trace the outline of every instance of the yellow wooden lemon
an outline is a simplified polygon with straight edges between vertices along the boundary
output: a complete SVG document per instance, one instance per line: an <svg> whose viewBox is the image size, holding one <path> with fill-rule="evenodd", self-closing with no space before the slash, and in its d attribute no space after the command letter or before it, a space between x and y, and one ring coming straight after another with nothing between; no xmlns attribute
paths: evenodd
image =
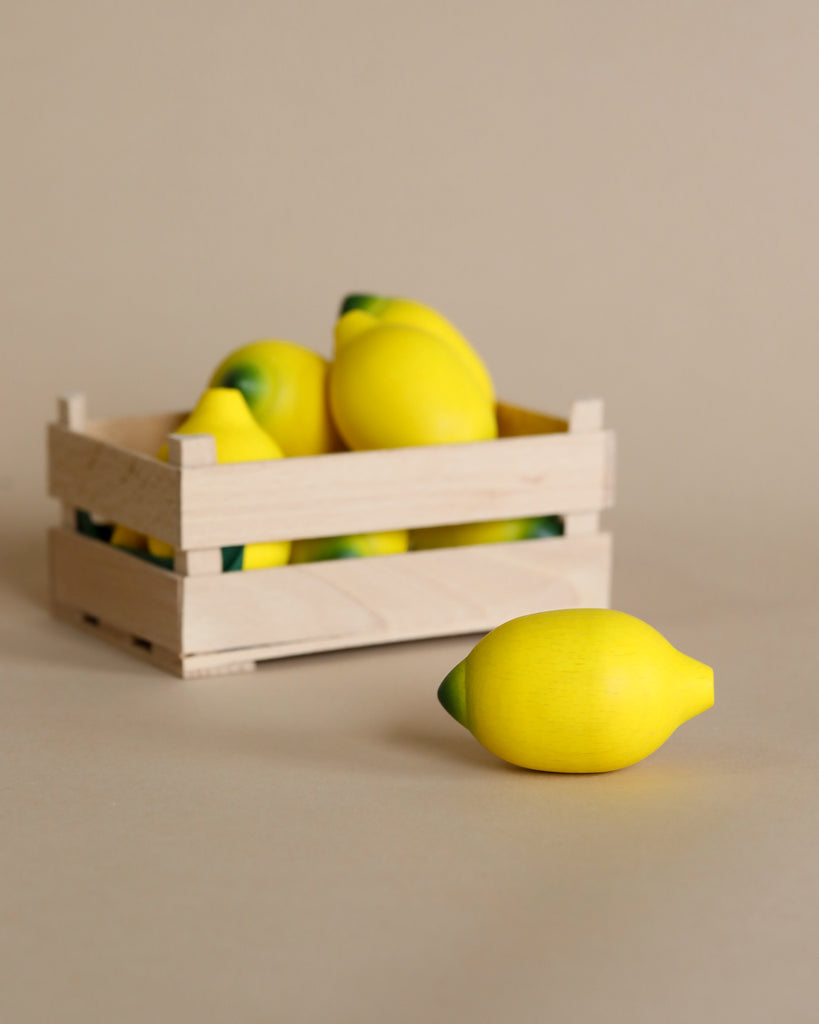
<svg viewBox="0 0 819 1024"><path fill-rule="evenodd" d="M333 537L315 538L293 541L290 559L291 563L297 563L361 557L369 557L402 553L408 550L409 538L407 530L395 530Z"/></svg>
<svg viewBox="0 0 819 1024"><path fill-rule="evenodd" d="M400 325L376 324L347 338L341 324L337 333L336 356L330 374L330 403L335 422L344 440L352 449L370 449L487 440L497 437L497 424L493 402L489 399L462 358L444 341L419 329ZM359 318L362 312L353 310L345 316Z"/></svg>
<svg viewBox="0 0 819 1024"><path fill-rule="evenodd" d="M262 340L245 345L228 356L217 368L211 378L210 387L228 387L240 390L255 418L274 439L286 456L303 456L337 451L342 446L330 416L327 395L327 378L329 363L320 355L298 344L283 340Z"/></svg>
<svg viewBox="0 0 819 1024"><path fill-rule="evenodd" d="M403 298L390 298L372 294L350 294L343 300L340 312L341 317L350 311L363 311L379 322L386 324L396 324L419 328L447 342L453 350L458 353L469 367L482 390L490 400L494 400L494 388L488 369L478 354L457 328L441 314L431 307L415 301Z"/></svg>
<svg viewBox="0 0 819 1024"><path fill-rule="evenodd" d="M651 754L685 721L713 705L713 669L677 651L659 632L635 617L608 609L575 609L537 613L512 620L491 631L445 679L437 692L443 707L491 752L512 763L527 768L557 772L603 772L629 766Z"/></svg>
<svg viewBox="0 0 819 1024"><path fill-rule="evenodd" d="M283 453L278 445L254 418L240 390L232 388L212 388L205 391L191 414L174 432L181 434L210 434L214 437L218 463L225 463L266 460L281 458ZM242 564L244 569L261 568L285 564L288 560L290 552L290 541L276 541L268 543L245 545ZM173 558L173 548L164 542L149 537L148 548L153 556L159 558ZM167 462L167 444L163 444L156 457Z"/></svg>
<svg viewBox="0 0 819 1024"><path fill-rule="evenodd" d="M410 531L411 547L416 550L505 542L557 536L563 534L563 523L559 517L552 515L509 520L498 520L420 528Z"/></svg>
<svg viewBox="0 0 819 1024"><path fill-rule="evenodd" d="M128 527L117 523L114 527L110 540L111 545L125 549L141 552L147 550L147 537L143 534Z"/></svg>

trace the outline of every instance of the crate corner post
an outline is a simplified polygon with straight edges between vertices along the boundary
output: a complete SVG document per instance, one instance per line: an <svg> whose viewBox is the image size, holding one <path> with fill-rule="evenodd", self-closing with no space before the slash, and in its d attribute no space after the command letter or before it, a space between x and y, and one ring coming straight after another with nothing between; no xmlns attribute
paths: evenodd
<svg viewBox="0 0 819 1024"><path fill-rule="evenodd" d="M168 462L179 471L180 503L180 543L174 554L174 571L183 576L219 574L222 570L222 548L190 549L186 547L185 515L188 510L185 506L184 477L186 473L196 469L218 465L215 437L209 434L186 434L172 433L167 436Z"/></svg>
<svg viewBox="0 0 819 1024"><path fill-rule="evenodd" d="M84 433L87 422L87 404L85 394L80 392L68 392L60 395L57 400L57 410L56 426L65 431L76 433ZM66 501L60 501L61 524L67 529L75 530L77 508ZM53 443L49 443L49 477L51 477L51 461L55 456Z"/></svg>

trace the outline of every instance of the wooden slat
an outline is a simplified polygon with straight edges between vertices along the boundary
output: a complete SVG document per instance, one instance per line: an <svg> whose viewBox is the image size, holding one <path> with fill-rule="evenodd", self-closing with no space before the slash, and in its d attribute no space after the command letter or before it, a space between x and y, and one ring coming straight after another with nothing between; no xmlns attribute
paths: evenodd
<svg viewBox="0 0 819 1024"><path fill-rule="evenodd" d="M175 652L181 651L180 577L161 569L99 541L60 529L53 529L49 532L52 590L52 599L57 605L96 617L131 636L139 637Z"/></svg>
<svg viewBox="0 0 819 1024"><path fill-rule="evenodd" d="M375 558L324 562L213 576L187 577L182 580L183 608L182 651L185 656L211 652L235 661L426 637L485 631L517 615L556 607L607 606L609 598L611 543L607 533L587 537L557 538L436 550Z"/></svg>
<svg viewBox="0 0 819 1024"><path fill-rule="evenodd" d="M564 532L567 537L572 537L588 535L597 533L600 529L600 512L592 512L590 513L576 513L569 515L564 518Z"/></svg>
<svg viewBox="0 0 819 1024"><path fill-rule="evenodd" d="M152 415L89 420L84 431L90 436L107 442L118 447L148 455L154 456L165 441L168 434L172 433L189 414L185 412L172 412Z"/></svg>
<svg viewBox="0 0 819 1024"><path fill-rule="evenodd" d="M175 552L174 559L174 571L187 576L220 574L223 570L223 563L222 550L218 548L208 549L180 551Z"/></svg>
<svg viewBox="0 0 819 1024"><path fill-rule="evenodd" d="M212 434L170 434L167 439L168 455L168 462L172 465L184 468L196 468L208 466L215 466L217 462L217 455L215 439Z"/></svg>
<svg viewBox="0 0 819 1024"><path fill-rule="evenodd" d="M49 493L65 502L179 547L180 502L179 497L180 470L149 457L123 450L89 436L72 432L58 425L49 427Z"/></svg>
<svg viewBox="0 0 819 1024"><path fill-rule="evenodd" d="M508 438L478 443L338 454L226 465L182 471L181 548L199 548L525 516L598 510L611 504L610 478L611 432L603 431L587 434L556 433L545 436Z"/></svg>

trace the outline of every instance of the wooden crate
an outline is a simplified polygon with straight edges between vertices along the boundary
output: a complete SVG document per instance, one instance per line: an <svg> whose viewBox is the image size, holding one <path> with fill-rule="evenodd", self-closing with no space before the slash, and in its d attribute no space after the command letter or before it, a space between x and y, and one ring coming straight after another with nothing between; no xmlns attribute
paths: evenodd
<svg viewBox="0 0 819 1024"><path fill-rule="evenodd" d="M600 528L600 511L613 503L614 434L603 428L603 403L595 399L575 402L567 420L500 403L498 409L501 437L489 442L336 454L236 464L217 465L213 437L173 435L186 413L89 421L81 394L60 399L58 421L49 428L49 492L63 503L63 525L50 531L51 598L56 615L186 678L252 669L258 661L297 654L420 638L486 631L515 616L558 607L609 605L612 536ZM564 516L565 534L560 537L285 566L245 572L222 572L221 547L240 544L547 514ZM77 508L171 543L176 552L173 570L166 570L76 531ZM152 457L167 437L169 463Z"/></svg>

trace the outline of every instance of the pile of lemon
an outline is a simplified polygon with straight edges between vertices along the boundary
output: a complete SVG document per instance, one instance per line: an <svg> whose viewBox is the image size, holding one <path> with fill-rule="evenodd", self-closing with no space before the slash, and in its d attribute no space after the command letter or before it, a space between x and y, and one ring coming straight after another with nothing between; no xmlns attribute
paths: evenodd
<svg viewBox="0 0 819 1024"><path fill-rule="evenodd" d="M427 305L406 299L354 293L343 300L335 326L335 354L332 361L301 345L285 340L258 340L235 350L219 364L191 415L177 429L178 433L213 434L219 463L317 455L337 452L493 440L498 434L494 385L487 367L471 345L449 320ZM328 559L392 554L421 549L517 540L562 533L562 522L555 516L540 517L246 545L223 552L225 569L248 569ZM115 545L169 564L174 552L168 545L117 526L111 539ZM164 445L157 457L167 459Z"/></svg>

